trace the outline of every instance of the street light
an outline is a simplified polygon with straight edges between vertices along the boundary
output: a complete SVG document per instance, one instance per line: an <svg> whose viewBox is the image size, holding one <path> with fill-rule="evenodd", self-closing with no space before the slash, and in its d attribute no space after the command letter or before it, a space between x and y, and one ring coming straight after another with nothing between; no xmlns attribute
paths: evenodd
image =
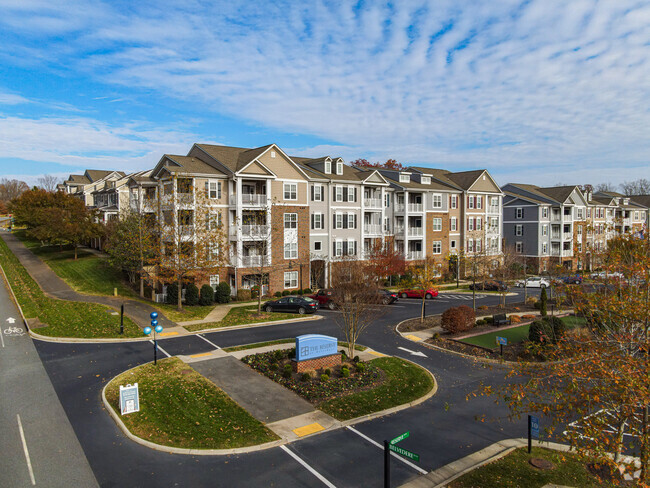
<svg viewBox="0 0 650 488"><path fill-rule="evenodd" d="M157 320L158 314L157 312L153 312L150 314L151 320L151 327L148 326L143 329L144 334L148 336L153 332L154 356L154 364L157 365L157 340L156 333L162 332L163 328L161 325L159 325Z"/></svg>

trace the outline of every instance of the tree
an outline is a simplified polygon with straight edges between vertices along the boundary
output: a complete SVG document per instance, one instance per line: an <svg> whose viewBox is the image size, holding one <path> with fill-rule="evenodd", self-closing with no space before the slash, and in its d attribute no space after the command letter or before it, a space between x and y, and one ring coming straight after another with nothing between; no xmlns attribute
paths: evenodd
<svg viewBox="0 0 650 488"><path fill-rule="evenodd" d="M615 185L611 184L613 183L605 182L607 183L600 183L594 186L594 191L597 192L614 192L616 189Z"/></svg>
<svg viewBox="0 0 650 488"><path fill-rule="evenodd" d="M378 287L376 278L368 267L365 261L345 258L340 261L332 264L332 274L331 278L332 290L332 300L337 304L340 313L336 314L335 321L341 330L348 344L348 356L352 358L355 354L355 347L361 334L376 320L382 309L378 305Z"/></svg>
<svg viewBox="0 0 650 488"><path fill-rule="evenodd" d="M547 296L546 289L542 288L540 295L540 308L539 308L541 317L545 317L547 314Z"/></svg>
<svg viewBox="0 0 650 488"><path fill-rule="evenodd" d="M372 273L376 276L381 279L395 275L400 275L404 274L406 266L406 261L403 253L395 249L394 242L390 239L375 239L368 255L366 256Z"/></svg>
<svg viewBox="0 0 650 488"><path fill-rule="evenodd" d="M643 178L632 181L627 181L623 182L620 186L622 191L626 196L641 195L645 195L650 194L650 180Z"/></svg>
<svg viewBox="0 0 650 488"><path fill-rule="evenodd" d="M191 179L175 177L173 183L176 188L172 210L163 210L163 221L159 223L161 245L158 247L155 259L158 269L158 277L164 282L178 284L177 310L182 311L182 284L191 280L202 280L213 274L217 274L220 268L228 263L225 229L221 223L221 214L211 203L204 191L193 187Z"/></svg>
<svg viewBox="0 0 650 488"><path fill-rule="evenodd" d="M503 251L501 256L494 256L493 263L496 259L496 266L493 265L493 273L496 278L504 283L512 279L518 278L525 267L525 257L521 253L517 253L514 246L504 246ZM507 288L498 290L501 298L500 303L500 307L505 307L508 290Z"/></svg>
<svg viewBox="0 0 650 488"><path fill-rule="evenodd" d="M29 186L23 181L12 179L2 178L0 181L0 200L6 203L20 196L24 192L29 190Z"/></svg>
<svg viewBox="0 0 650 488"><path fill-rule="evenodd" d="M431 256L427 256L422 263L414 267L412 271L412 284L417 289L421 289L422 291L420 322L424 322L426 297L426 291L433 288L438 281L441 275L441 264L437 262Z"/></svg>
<svg viewBox="0 0 650 488"><path fill-rule="evenodd" d="M638 469L626 463L621 454L633 444L638 447L641 461L641 482L648 482L650 435L648 420L648 406L650 402L650 300L650 242L627 237L612 239L602 261L607 271L621 273L624 279L606 279L589 293L583 287L563 286L566 298L574 307L578 315L585 317L587 324L583 329L568 332L551 346L547 341L538 346L548 360L543 363L517 363L507 377L511 380L504 388L497 391L506 401L515 417L525 412L538 412L546 415L554 428L561 426L567 441L580 453L595 456L603 463L615 466L622 465L630 472ZM639 442L626 440L625 433L638 437ZM574 427L566 428L567 423L575 421ZM611 452L615 455L610 459L606 454Z"/></svg>
<svg viewBox="0 0 650 488"><path fill-rule="evenodd" d="M391 170L402 171L407 168L393 159L389 159L383 163L378 162L372 163L365 159L358 159L349 163L353 166L372 169L374 168L383 169L387 169Z"/></svg>
<svg viewBox="0 0 650 488"><path fill-rule="evenodd" d="M59 184L59 179L52 175L47 174L38 178L39 186L44 190L48 192L54 192L56 189L58 182Z"/></svg>
<svg viewBox="0 0 650 488"><path fill-rule="evenodd" d="M124 212L118 221L110 222L107 228L107 239L105 245L105 249L109 256L108 261L110 265L126 272L132 285L139 277L140 285L140 296L144 298L144 281L147 274L146 270L154 261L160 244L157 234L157 223L152 213L147 215L129 209Z"/></svg>

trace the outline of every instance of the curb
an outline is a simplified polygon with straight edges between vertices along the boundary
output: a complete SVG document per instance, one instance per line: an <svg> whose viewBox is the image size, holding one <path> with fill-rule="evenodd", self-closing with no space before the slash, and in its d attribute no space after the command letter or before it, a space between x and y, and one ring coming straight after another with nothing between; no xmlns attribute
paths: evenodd
<svg viewBox="0 0 650 488"><path fill-rule="evenodd" d="M502 458L509 454L516 449L527 446L527 439L521 438L512 438L496 442L474 453L446 465L428 474L415 479L405 484L401 485L401 488L442 488L446 486L454 480L484 465ZM558 451L567 452L571 450L569 446L552 442L533 440L532 445L536 447L542 447Z"/></svg>
<svg viewBox="0 0 650 488"><path fill-rule="evenodd" d="M31 334L31 331L28 325L21 306L17 299L15 295L12 287L6 275L2 266L0 264L0 269L2 273L3 278L11 294L12 299L18 309L22 319L24 325L27 331Z"/></svg>
<svg viewBox="0 0 650 488"><path fill-rule="evenodd" d="M282 439L263 444L239 448L223 449L191 449L170 447L154 443L141 438L130 432L119 416L108 402L105 395L105 391L108 386L117 376L109 380L102 390L102 401L106 409L124 434L133 441L146 447L156 450L173 454L194 455L220 455L241 454L264 450L296 442ZM329 428L304 437L311 437L380 417L401 411L424 402L436 394L438 387L438 382L431 371L407 359L398 358L413 364L427 372L433 380L433 387L426 395L407 403L345 421L339 421L333 426ZM143 365L139 365L117 374L119 375Z"/></svg>
<svg viewBox="0 0 650 488"><path fill-rule="evenodd" d="M313 315L310 317L280 320L237 325L233 326L226 327L214 328L203 329L196 331L188 331L188 334L197 334L201 333L214 332L234 330L246 328L253 328L259 326L272 326L270 325L289 323L307 321L313 321L320 320L324 319L324 316L318 315Z"/></svg>

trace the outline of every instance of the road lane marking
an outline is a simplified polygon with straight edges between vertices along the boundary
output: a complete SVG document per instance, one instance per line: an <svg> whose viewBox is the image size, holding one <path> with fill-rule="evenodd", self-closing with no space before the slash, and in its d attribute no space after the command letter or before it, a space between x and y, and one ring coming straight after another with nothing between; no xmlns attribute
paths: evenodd
<svg viewBox="0 0 650 488"><path fill-rule="evenodd" d="M423 338L410 334L408 335L406 335L405 338L409 339L412 341L419 342L423 340Z"/></svg>
<svg viewBox="0 0 650 488"><path fill-rule="evenodd" d="M157 349L163 352L168 358L172 356L164 350L160 345L157 345ZM152 344L154 344L154 341L152 340L148 341Z"/></svg>
<svg viewBox="0 0 650 488"><path fill-rule="evenodd" d="M214 347L219 350L221 348L206 338L199 334L197 334L198 337L202 339L206 342Z"/></svg>
<svg viewBox="0 0 650 488"><path fill-rule="evenodd" d="M4 338L4 336L2 332L2 328L0 326L0 341L3 348L5 347Z"/></svg>
<svg viewBox="0 0 650 488"><path fill-rule="evenodd" d="M161 337L165 337L178 335L180 333L176 332L164 332L159 334L157 334Z"/></svg>
<svg viewBox="0 0 650 488"><path fill-rule="evenodd" d="M31 462L27 445L21 421L19 414L17 414L17 420L21 438L23 446L24 453L26 458L27 465L31 480L32 485L35 485L36 483Z"/></svg>
<svg viewBox="0 0 650 488"><path fill-rule="evenodd" d="M208 352L204 353L196 354L189 356L192 358L196 358L210 356L212 355L212 352Z"/></svg>
<svg viewBox="0 0 650 488"><path fill-rule="evenodd" d="M417 471L421 474L428 474L428 472L413 463L402 457L393 452L389 453L394 457ZM346 428L382 450L384 450L384 446L365 435L351 426L347 426Z"/></svg>
<svg viewBox="0 0 650 488"><path fill-rule="evenodd" d="M368 350L367 352L370 354L380 357L386 357L387 355L381 353L373 350Z"/></svg>
<svg viewBox="0 0 650 488"><path fill-rule="evenodd" d="M333 484L313 468L292 451L284 445L279 447L283 450L298 462L317 478L325 485L329 488L335 488L337 487Z"/></svg>
<svg viewBox="0 0 650 488"><path fill-rule="evenodd" d="M324 427L318 423L313 423L299 428L293 429L293 431L298 437L302 437L317 432L324 430Z"/></svg>

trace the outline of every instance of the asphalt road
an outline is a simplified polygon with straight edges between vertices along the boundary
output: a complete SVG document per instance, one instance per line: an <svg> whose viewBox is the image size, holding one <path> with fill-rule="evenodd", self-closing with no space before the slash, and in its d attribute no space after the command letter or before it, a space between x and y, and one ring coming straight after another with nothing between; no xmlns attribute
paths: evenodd
<svg viewBox="0 0 650 488"><path fill-rule="evenodd" d="M420 300L401 299L395 304L388 306L361 338L360 342L382 352L411 360L430 370L437 378L439 385L437 394L421 405L384 417L358 424L352 429L340 429L304 439L287 446L243 455L219 456L190 456L165 454L140 446L124 436L104 409L101 400L101 390L112 377L136 365L152 360L152 346L149 342L112 344L64 344L34 341L44 366L98 482L102 487L125 486L330 486L343 487L382 486L383 452L377 445L408 430L412 435L399 445L419 454L421 459L415 468L393 458L392 483L397 486L419 475L419 470L431 471L504 438L525 436L526 430L524 420L511 424L506 418L507 412L487 397L466 401L466 396L480 386L481 382L497 383L505 376L500 367L490 368L458 356L432 350L402 338L394 332L394 325L401 320L419 315ZM321 333L342 337L335 321L337 312L323 311L324 320L208 333L203 336L221 347L291 337L305 333ZM212 346L198 336L163 339L159 344L169 354L195 354L211 350ZM439 313L450 306L471 303L471 295L443 295L427 303L427 314ZM498 303L498 296L488 295L478 299L478 305ZM484 414L495 420L480 423L475 417ZM421 352L426 356L414 356L398 347Z"/></svg>

